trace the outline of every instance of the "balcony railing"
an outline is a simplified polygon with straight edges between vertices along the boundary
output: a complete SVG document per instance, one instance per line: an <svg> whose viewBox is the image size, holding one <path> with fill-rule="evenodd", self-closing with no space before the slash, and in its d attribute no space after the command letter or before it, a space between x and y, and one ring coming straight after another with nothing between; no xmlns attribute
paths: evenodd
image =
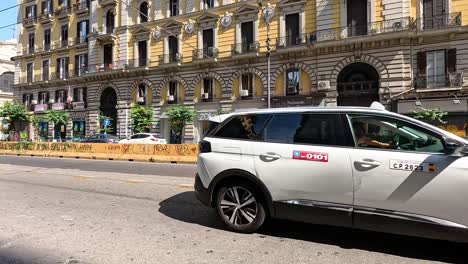
<svg viewBox="0 0 468 264"><path fill-rule="evenodd" d="M36 25L37 21L37 17L27 17L25 18L24 18L22 22L23 24L23 26L27 27L31 27L35 25Z"/></svg>
<svg viewBox="0 0 468 264"><path fill-rule="evenodd" d="M169 64L182 62L183 57L182 54L178 53L173 53L175 54L169 54L159 55L159 60L160 64Z"/></svg>
<svg viewBox="0 0 468 264"><path fill-rule="evenodd" d="M64 110L66 107L66 103L54 103L52 104L51 105L51 109L54 110Z"/></svg>
<svg viewBox="0 0 468 264"><path fill-rule="evenodd" d="M210 58L217 58L219 52L217 48L213 47L209 47L207 48L196 50L193 51L193 60L198 60Z"/></svg>
<svg viewBox="0 0 468 264"><path fill-rule="evenodd" d="M149 67L150 65L150 60L146 58L138 58L140 59L135 59L129 60L128 67L131 68L145 67Z"/></svg>
<svg viewBox="0 0 468 264"><path fill-rule="evenodd" d="M43 112L47 111L49 107L48 108L48 104L40 103L35 105L34 106L34 112Z"/></svg>
<svg viewBox="0 0 468 264"><path fill-rule="evenodd" d="M71 75L70 72L65 71L63 72L57 72L53 74L51 74L51 80L62 80L70 78Z"/></svg>
<svg viewBox="0 0 468 264"><path fill-rule="evenodd" d="M29 46L29 45L25 48L23 48L23 54L31 55L32 54L35 52L35 47L33 46Z"/></svg>
<svg viewBox="0 0 468 264"><path fill-rule="evenodd" d="M283 37L278 38L276 44L278 49L279 48L284 48L298 46L305 45L308 43L306 34L297 34L299 35L294 35Z"/></svg>
<svg viewBox="0 0 468 264"><path fill-rule="evenodd" d="M233 55L238 54L242 54L256 52L259 50L260 46L259 42L255 41L257 42L247 43L239 43L232 45L232 53Z"/></svg>
<svg viewBox="0 0 468 264"><path fill-rule="evenodd" d="M309 41L312 43L323 41L338 40L355 37L376 35L385 33L405 31L413 28L414 23L411 17L404 17L400 18L380 21L369 23L365 25L351 26L321 30L314 32L310 34Z"/></svg>
<svg viewBox="0 0 468 264"><path fill-rule="evenodd" d="M89 12L90 4L90 2L86 0L81 0L83 1L77 1L77 2L74 7L75 11L77 14L81 14Z"/></svg>
<svg viewBox="0 0 468 264"><path fill-rule="evenodd" d="M55 15L60 19L67 18L70 14L71 10L72 12L72 7L67 6L67 7L60 6L56 8Z"/></svg>
<svg viewBox="0 0 468 264"><path fill-rule="evenodd" d="M458 73L451 73L443 75L437 75L421 76L415 77L414 81L414 85L416 89L423 89L446 88L461 88L463 84L463 73L462 72Z"/></svg>
<svg viewBox="0 0 468 264"><path fill-rule="evenodd" d="M80 45L87 44L88 42L88 37L86 36L78 36L80 37L75 37L73 40L74 45L77 46L75 45Z"/></svg>
<svg viewBox="0 0 468 264"><path fill-rule="evenodd" d="M43 24L51 22L51 20L53 16L53 12L49 11L44 11L46 12L42 13L39 19L42 24L43 22Z"/></svg>
<svg viewBox="0 0 468 264"><path fill-rule="evenodd" d="M51 47L51 44L49 43L45 43L47 44L44 44L42 51L50 51Z"/></svg>
<svg viewBox="0 0 468 264"><path fill-rule="evenodd" d="M337 90L339 91L340 95L347 95L364 94L375 93L379 88L379 81L362 81L358 82L354 82L338 83L337 86Z"/></svg>
<svg viewBox="0 0 468 264"><path fill-rule="evenodd" d="M448 28L453 27L458 27L462 25L462 17L460 12L456 12L458 13L453 13L429 17L418 18L417 21L417 26L418 30L431 30Z"/></svg>

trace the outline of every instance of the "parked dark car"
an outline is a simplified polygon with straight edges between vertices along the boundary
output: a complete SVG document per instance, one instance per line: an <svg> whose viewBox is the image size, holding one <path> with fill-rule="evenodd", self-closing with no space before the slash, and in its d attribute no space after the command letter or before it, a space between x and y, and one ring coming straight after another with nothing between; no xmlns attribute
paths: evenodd
<svg viewBox="0 0 468 264"><path fill-rule="evenodd" d="M94 143L118 143L119 140L116 137L116 136L108 134L94 134L87 138L83 138L81 141L81 142Z"/></svg>

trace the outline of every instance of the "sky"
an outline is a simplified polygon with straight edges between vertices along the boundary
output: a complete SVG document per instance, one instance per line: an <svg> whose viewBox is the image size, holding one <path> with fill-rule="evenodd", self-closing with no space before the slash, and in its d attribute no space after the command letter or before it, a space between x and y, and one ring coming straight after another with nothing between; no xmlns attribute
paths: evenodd
<svg viewBox="0 0 468 264"><path fill-rule="evenodd" d="M0 27L1 27L18 22L17 21L17 10L16 8L5 11L1 12L0 13ZM14 27L8 28L0 29L0 41L9 40L15 37L14 34L13 36L14 32L12 29L16 30L16 26L12 26ZM9 7L14 6L17 4L17 0L0 0L0 10L2 10Z"/></svg>

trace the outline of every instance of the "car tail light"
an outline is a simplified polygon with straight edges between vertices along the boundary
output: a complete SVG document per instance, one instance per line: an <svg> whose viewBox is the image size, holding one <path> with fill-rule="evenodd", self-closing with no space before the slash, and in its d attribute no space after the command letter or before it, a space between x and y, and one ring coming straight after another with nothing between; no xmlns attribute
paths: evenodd
<svg viewBox="0 0 468 264"><path fill-rule="evenodd" d="M203 140L199 142L199 153L207 153L211 152L211 143L207 141Z"/></svg>
<svg viewBox="0 0 468 264"><path fill-rule="evenodd" d="M108 143L113 143L113 139L108 139Z"/></svg>
<svg viewBox="0 0 468 264"><path fill-rule="evenodd" d="M158 142L158 139L154 138L152 138L149 140L156 142Z"/></svg>

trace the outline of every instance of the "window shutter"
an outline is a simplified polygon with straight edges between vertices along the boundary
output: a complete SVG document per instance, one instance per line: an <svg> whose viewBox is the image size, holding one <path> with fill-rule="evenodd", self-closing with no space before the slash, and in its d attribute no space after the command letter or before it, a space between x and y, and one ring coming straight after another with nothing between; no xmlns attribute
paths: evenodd
<svg viewBox="0 0 468 264"><path fill-rule="evenodd" d="M452 73L456 72L456 63L457 59L456 54L456 49L450 49L446 51L446 63L447 71L448 73Z"/></svg>
<svg viewBox="0 0 468 264"><path fill-rule="evenodd" d="M56 61L56 72L57 74L60 73L60 58L57 58Z"/></svg>
<svg viewBox="0 0 468 264"><path fill-rule="evenodd" d="M89 20L85 20L86 26L86 33L85 31L86 35L86 37L89 33L89 27L90 23L89 25Z"/></svg>
<svg viewBox="0 0 468 264"><path fill-rule="evenodd" d="M417 55L417 75L420 76L424 76L426 73L426 52L418 52Z"/></svg>
<svg viewBox="0 0 468 264"><path fill-rule="evenodd" d="M45 95L46 99L46 102L43 103L47 104L48 104L48 103L50 99L49 96L50 98L50 93L48 92L46 92L46 97Z"/></svg>
<svg viewBox="0 0 468 264"><path fill-rule="evenodd" d="M33 18L37 17L37 7L35 4L33 7Z"/></svg>
<svg viewBox="0 0 468 264"><path fill-rule="evenodd" d="M67 76L69 69L69 59L67 56L65 59L65 73L66 75L64 76Z"/></svg>
<svg viewBox="0 0 468 264"><path fill-rule="evenodd" d="M24 94L23 95L23 104L27 103L26 102L26 96L28 95Z"/></svg>
<svg viewBox="0 0 468 264"><path fill-rule="evenodd" d="M81 23L83 22L78 22L76 25L76 27L77 31L76 29L77 38L80 38L81 36L80 31L81 33ZM77 40L80 41L82 40Z"/></svg>
<svg viewBox="0 0 468 264"><path fill-rule="evenodd" d="M78 89L80 88L74 88L73 91L73 100L74 102L78 102L79 101L78 98Z"/></svg>
<svg viewBox="0 0 468 264"><path fill-rule="evenodd" d="M59 101L59 90L56 90L55 93L55 103L58 103Z"/></svg>
<svg viewBox="0 0 468 264"><path fill-rule="evenodd" d="M83 99L85 107L87 107L87 88L85 87L86 88L81 88L83 89L82 94L83 92Z"/></svg>
<svg viewBox="0 0 468 264"><path fill-rule="evenodd" d="M79 76L77 75L79 75L79 70L81 66L79 62L79 56L77 55L75 55L75 75Z"/></svg>

